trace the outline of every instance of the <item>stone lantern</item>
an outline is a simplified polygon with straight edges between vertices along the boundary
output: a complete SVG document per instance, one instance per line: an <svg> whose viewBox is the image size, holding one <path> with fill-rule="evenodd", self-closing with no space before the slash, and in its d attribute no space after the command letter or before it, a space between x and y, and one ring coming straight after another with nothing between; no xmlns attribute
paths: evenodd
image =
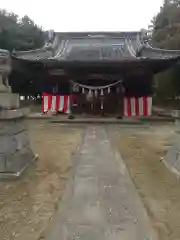
<svg viewBox="0 0 180 240"><path fill-rule="evenodd" d="M17 177L21 175L21 174L32 161L34 159L34 155L30 147L30 144L26 128L24 119L26 114L24 109L20 109L19 99L19 95L11 92L11 87L9 86L8 77L11 71L11 60L9 52L4 50L0 50L0 177Z"/></svg>

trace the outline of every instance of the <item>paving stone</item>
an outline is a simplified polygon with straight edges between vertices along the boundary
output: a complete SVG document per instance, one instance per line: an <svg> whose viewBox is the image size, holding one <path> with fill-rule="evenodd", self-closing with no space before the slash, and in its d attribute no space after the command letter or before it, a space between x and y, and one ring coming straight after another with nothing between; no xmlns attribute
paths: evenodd
<svg viewBox="0 0 180 240"><path fill-rule="evenodd" d="M102 174L100 177L99 175L99 180L100 188L103 189L105 187L119 186L119 187L123 186L122 187L124 186L122 180L119 175L118 173L114 174L112 176L104 175Z"/></svg>
<svg viewBox="0 0 180 240"><path fill-rule="evenodd" d="M95 170L94 166L92 165L85 165L81 166L81 165L77 167L76 175L77 177L81 177L90 178L94 176Z"/></svg>
<svg viewBox="0 0 180 240"><path fill-rule="evenodd" d="M95 199L97 199L98 195L98 184L97 179L93 177L87 178L81 178L76 176L74 181L74 185L73 200L78 202L80 200L87 201L92 198Z"/></svg>
<svg viewBox="0 0 180 240"><path fill-rule="evenodd" d="M126 222L122 222L121 225L114 225L108 226L108 227L105 232L105 240L137 240L141 239L146 240L151 240L155 238L154 234L152 234L148 236L141 231L142 227L140 225L136 224L133 223L133 222L126 224Z"/></svg>
<svg viewBox="0 0 180 240"><path fill-rule="evenodd" d="M104 218L103 219L103 214L99 199L99 195L97 179L93 178L77 178L76 176L74 184L74 189L72 199L72 203L70 206L68 214L68 222L72 222L82 224L86 223L89 224L101 224Z"/></svg>
<svg viewBox="0 0 180 240"><path fill-rule="evenodd" d="M99 227L106 224L105 217L105 215L101 206L101 205L100 201L96 201L90 202L92 201L87 201L87 202L82 204L82 200L81 202L81 206L80 204L76 205L73 205L73 209L68 209L67 214L67 220L68 222L72 222L76 224L83 225L83 224L86 225L95 226L93 227L99 226Z"/></svg>
<svg viewBox="0 0 180 240"><path fill-rule="evenodd" d="M105 240L105 234L103 230L101 229L95 228L90 226L76 225L72 225L68 224L66 230L66 236L64 240Z"/></svg>

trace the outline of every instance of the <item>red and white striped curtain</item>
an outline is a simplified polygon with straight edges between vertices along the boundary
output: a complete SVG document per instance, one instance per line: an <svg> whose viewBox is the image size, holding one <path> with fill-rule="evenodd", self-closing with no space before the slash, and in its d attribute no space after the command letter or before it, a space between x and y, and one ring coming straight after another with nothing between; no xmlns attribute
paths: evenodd
<svg viewBox="0 0 180 240"><path fill-rule="evenodd" d="M47 111L57 112L59 111L67 114L70 113L70 96L68 95L59 96L61 95L55 95L43 93L43 99L42 108L42 112L49 112Z"/></svg>
<svg viewBox="0 0 180 240"><path fill-rule="evenodd" d="M139 98L137 97L126 97L125 96L123 105L122 114L125 117L131 117L146 116L150 116L152 113L152 97L146 96L144 96ZM42 112L46 112L50 111L55 112L59 111L66 114L70 113L70 96L68 95L64 95L62 96L43 93L43 95ZM73 104L74 104L76 99L74 94L72 98Z"/></svg>
<svg viewBox="0 0 180 240"><path fill-rule="evenodd" d="M139 98L137 97L129 97L131 98L126 97L124 98L123 111L123 115L126 117L133 117L144 116L148 116L152 115L152 97L146 96L144 96Z"/></svg>

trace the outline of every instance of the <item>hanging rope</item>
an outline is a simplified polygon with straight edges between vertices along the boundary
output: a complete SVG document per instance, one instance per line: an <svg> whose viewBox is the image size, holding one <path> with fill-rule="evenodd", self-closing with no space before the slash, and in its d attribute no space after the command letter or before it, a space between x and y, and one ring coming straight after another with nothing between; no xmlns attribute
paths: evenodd
<svg viewBox="0 0 180 240"><path fill-rule="evenodd" d="M85 85L78 83L77 83L73 81L71 82L75 85L78 86L83 89L84 92L84 89L93 90L99 90L110 89L112 87L117 85L123 81L121 80L119 81L118 81L115 83L110 84L105 86L91 86Z"/></svg>

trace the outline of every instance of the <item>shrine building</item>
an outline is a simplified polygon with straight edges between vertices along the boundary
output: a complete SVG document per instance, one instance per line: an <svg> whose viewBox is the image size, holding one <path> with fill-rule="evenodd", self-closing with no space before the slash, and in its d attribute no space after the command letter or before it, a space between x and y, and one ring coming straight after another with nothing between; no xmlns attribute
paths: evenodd
<svg viewBox="0 0 180 240"><path fill-rule="evenodd" d="M153 76L173 66L179 61L180 55L180 51L170 50L166 50L154 48L148 43L146 34L143 32L74 32L69 33L56 33L50 34L50 40L40 49L29 51L13 52L12 57L12 72L10 76L10 83L14 92L25 91L31 95L35 88L36 93L42 95L42 112L46 114L49 110L57 113L61 112L67 114L71 118L79 114L111 116L124 117L131 117L148 116L152 114Z"/></svg>

